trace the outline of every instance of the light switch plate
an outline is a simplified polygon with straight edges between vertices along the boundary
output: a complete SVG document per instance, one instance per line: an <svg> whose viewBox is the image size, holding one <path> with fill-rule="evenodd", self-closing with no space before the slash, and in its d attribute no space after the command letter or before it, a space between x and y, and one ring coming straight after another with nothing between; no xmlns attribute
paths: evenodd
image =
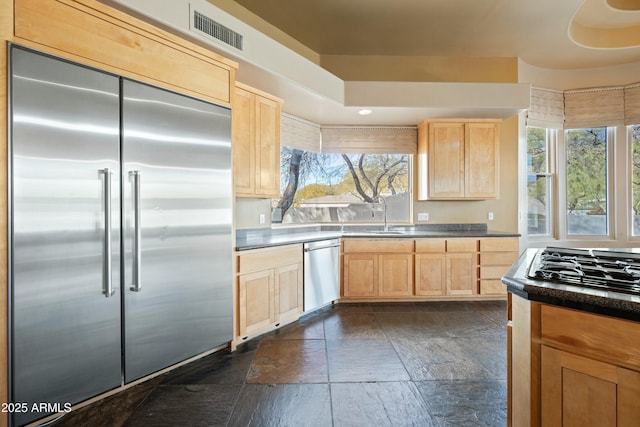
<svg viewBox="0 0 640 427"><path fill-rule="evenodd" d="M422 213L418 213L418 220L423 221L428 221L429 219L429 213L424 212Z"/></svg>

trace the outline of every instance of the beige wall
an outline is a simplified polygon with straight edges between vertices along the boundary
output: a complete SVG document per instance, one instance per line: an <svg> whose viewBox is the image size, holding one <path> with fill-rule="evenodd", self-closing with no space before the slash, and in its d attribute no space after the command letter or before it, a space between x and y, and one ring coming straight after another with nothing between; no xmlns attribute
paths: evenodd
<svg viewBox="0 0 640 427"><path fill-rule="evenodd" d="M503 121L501 125L500 154L500 198L496 200L474 201L414 201L414 216L416 224L469 223L487 223L489 230L495 231L518 232L518 181L517 177L518 167L518 116L514 116ZM429 221L417 221L417 215L422 212L429 212ZM494 221L487 221L488 212L494 212Z"/></svg>

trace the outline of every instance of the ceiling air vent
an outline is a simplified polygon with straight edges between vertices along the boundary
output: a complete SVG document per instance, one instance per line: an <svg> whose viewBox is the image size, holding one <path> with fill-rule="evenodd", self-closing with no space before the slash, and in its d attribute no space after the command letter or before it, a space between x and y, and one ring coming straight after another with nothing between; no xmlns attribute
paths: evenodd
<svg viewBox="0 0 640 427"><path fill-rule="evenodd" d="M222 42L239 50L243 50L243 35L236 32L215 21L207 16L199 12L194 10L193 21L193 27L198 30Z"/></svg>

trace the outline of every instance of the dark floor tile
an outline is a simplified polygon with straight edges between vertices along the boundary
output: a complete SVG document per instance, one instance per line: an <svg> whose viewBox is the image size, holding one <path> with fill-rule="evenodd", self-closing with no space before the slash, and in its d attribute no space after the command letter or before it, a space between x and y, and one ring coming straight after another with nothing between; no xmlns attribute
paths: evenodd
<svg viewBox="0 0 640 427"><path fill-rule="evenodd" d="M431 380L478 379L493 378L491 371L481 364L468 352L469 345L467 338L430 338L396 337L391 340L404 365L412 380L416 381Z"/></svg>
<svg viewBox="0 0 640 427"><path fill-rule="evenodd" d="M375 313L375 317L387 337L413 337L417 338L432 337L445 337L450 336L448 326L444 324L442 320L444 315L448 315L451 313L431 312L416 311L414 312L379 312Z"/></svg>
<svg viewBox="0 0 640 427"><path fill-rule="evenodd" d="M458 339L457 342L463 352L471 358L477 364L483 367L488 373L489 378L501 380L506 380L507 368L506 345L506 333L501 330L499 330L492 334L482 334L481 336Z"/></svg>
<svg viewBox="0 0 640 427"><path fill-rule="evenodd" d="M375 382L373 383L337 383L331 384L331 396L334 426L339 427L367 427L374 426L378 427L387 426L393 427L416 426L425 427L434 425L426 405L416 386L410 382Z"/></svg>
<svg viewBox="0 0 640 427"><path fill-rule="evenodd" d="M313 340L311 339L321 340L325 338L324 325L324 319L327 315L319 315L303 319L278 329L272 333L264 337L264 339L302 339Z"/></svg>
<svg viewBox="0 0 640 427"><path fill-rule="evenodd" d="M154 391L137 409L123 426L129 427L172 427L181 425L198 426L226 426L241 389L242 385L188 385L184 386L158 386Z"/></svg>
<svg viewBox="0 0 640 427"><path fill-rule="evenodd" d="M506 401L507 395L506 382L493 380L477 381L430 381L420 382L416 384L421 393L432 416L438 421L438 425L445 426L489 426L493 427L506 426Z"/></svg>
<svg viewBox="0 0 640 427"><path fill-rule="evenodd" d="M332 426L329 384L280 384L276 385L246 384L243 388L230 419L229 426L234 427L256 426L263 427L271 426L288 427L328 427Z"/></svg>
<svg viewBox="0 0 640 427"><path fill-rule="evenodd" d="M426 302L415 302L415 308L417 311L438 312L464 311L468 310L471 302L465 301L430 301Z"/></svg>
<svg viewBox="0 0 640 427"><path fill-rule="evenodd" d="M474 311L499 311L503 312L506 317L507 307L507 300L493 300L491 301L478 301L468 302L468 309Z"/></svg>
<svg viewBox="0 0 640 427"><path fill-rule="evenodd" d="M327 357L324 340L262 340L247 376L247 382L264 384L277 383L320 383L328 381Z"/></svg>
<svg viewBox="0 0 640 427"><path fill-rule="evenodd" d="M370 305L373 312L401 312L416 311L416 304L412 302L400 302L396 303L390 302L388 303L371 303Z"/></svg>
<svg viewBox="0 0 640 427"><path fill-rule="evenodd" d="M386 335L376 320L376 315L371 312L340 312L338 311L325 318L324 323L325 338L328 340L343 339L385 339Z"/></svg>
<svg viewBox="0 0 640 427"><path fill-rule="evenodd" d="M456 312L438 313L438 317L435 321L438 328L446 331L446 335L452 337L475 337L484 333L493 333L496 329L496 324L484 315L480 313L472 311L454 311Z"/></svg>
<svg viewBox="0 0 640 427"><path fill-rule="evenodd" d="M341 302L334 305L333 310L341 312L372 312L371 304L367 303L357 303Z"/></svg>
<svg viewBox="0 0 640 427"><path fill-rule="evenodd" d="M408 374L390 342L385 339L364 339L362 340L339 340L327 341L327 351L329 363L329 377L331 382L385 381L406 381L410 379Z"/></svg>
<svg viewBox="0 0 640 427"><path fill-rule="evenodd" d="M241 384L245 381L247 373L256 353L256 348L240 348L233 352L227 350L223 350L190 363L167 373L161 379L161 383L167 385L194 384Z"/></svg>
<svg viewBox="0 0 640 427"><path fill-rule="evenodd" d="M105 427L117 427L123 425L127 418L131 416L138 405L152 392L159 382L159 378L153 378L119 393L74 411L66 415L53 425L56 427L73 427L82 426Z"/></svg>

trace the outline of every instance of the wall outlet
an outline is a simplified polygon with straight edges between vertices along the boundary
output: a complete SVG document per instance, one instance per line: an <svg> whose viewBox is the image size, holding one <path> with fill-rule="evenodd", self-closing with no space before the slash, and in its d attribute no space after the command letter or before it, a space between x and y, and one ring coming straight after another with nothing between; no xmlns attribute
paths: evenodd
<svg viewBox="0 0 640 427"><path fill-rule="evenodd" d="M418 213L418 220L423 221L428 221L429 219L429 213L425 212L421 212L423 213Z"/></svg>
<svg viewBox="0 0 640 427"><path fill-rule="evenodd" d="M259 218L259 224L265 224L266 220L266 215L264 213L260 213Z"/></svg>
<svg viewBox="0 0 640 427"><path fill-rule="evenodd" d="M488 219L489 221L493 221L494 219L494 213L492 212L488 212Z"/></svg>

